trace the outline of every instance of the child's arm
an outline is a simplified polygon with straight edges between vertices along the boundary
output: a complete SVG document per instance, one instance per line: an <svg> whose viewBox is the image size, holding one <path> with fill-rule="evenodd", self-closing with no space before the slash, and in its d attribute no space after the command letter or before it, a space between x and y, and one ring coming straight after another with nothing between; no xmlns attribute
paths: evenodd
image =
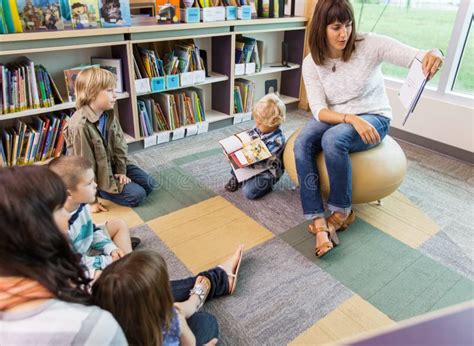
<svg viewBox="0 0 474 346"><path fill-rule="evenodd" d="M117 250L118 248L112 240L109 235L105 228L105 225L94 225L93 239L92 243L91 248L98 251L102 254L108 255L110 256L113 252Z"/></svg>
<svg viewBox="0 0 474 346"><path fill-rule="evenodd" d="M180 326L180 345L185 346L192 346L196 345L196 340L194 335L187 323L185 317L178 308L176 309Z"/></svg>

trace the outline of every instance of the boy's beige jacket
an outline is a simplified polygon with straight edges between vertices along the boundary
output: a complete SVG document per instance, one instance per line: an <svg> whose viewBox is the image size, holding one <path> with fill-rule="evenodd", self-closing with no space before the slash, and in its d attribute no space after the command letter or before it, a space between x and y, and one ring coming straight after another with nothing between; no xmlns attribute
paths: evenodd
<svg viewBox="0 0 474 346"><path fill-rule="evenodd" d="M128 148L119 122L111 110L107 112L108 116L106 125L107 131L107 145L104 145L104 141L97 127L98 121L100 116L96 115L89 106L85 106L75 112L65 126L64 135L67 146L67 155L79 155L84 157L90 161L93 165L96 181L98 185L98 189L113 194L117 194L122 192L123 186L114 178L114 174L126 174L126 165L128 164L127 155Z"/></svg>

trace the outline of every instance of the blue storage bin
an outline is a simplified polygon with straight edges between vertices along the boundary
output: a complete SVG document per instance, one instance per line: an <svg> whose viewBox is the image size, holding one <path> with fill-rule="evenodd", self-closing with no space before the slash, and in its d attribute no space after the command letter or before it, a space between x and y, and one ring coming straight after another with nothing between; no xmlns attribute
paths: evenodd
<svg viewBox="0 0 474 346"><path fill-rule="evenodd" d="M235 6L226 6L226 19L229 20L236 20L237 18L237 7Z"/></svg>
<svg viewBox="0 0 474 346"><path fill-rule="evenodd" d="M150 79L151 83L151 88L152 92L157 92L165 90L165 78L163 77L154 77Z"/></svg>
<svg viewBox="0 0 474 346"><path fill-rule="evenodd" d="M247 5L246 5L238 8L238 19L246 20L250 20L251 18L251 6Z"/></svg>
<svg viewBox="0 0 474 346"><path fill-rule="evenodd" d="M175 74L176 75L167 75L166 78L166 88L168 89L177 88L181 85L179 85L180 78L179 80L179 75Z"/></svg>
<svg viewBox="0 0 474 346"><path fill-rule="evenodd" d="M196 7L189 7L191 8L187 8L181 9L181 19L183 22L190 23L199 23L200 21L200 8Z"/></svg>

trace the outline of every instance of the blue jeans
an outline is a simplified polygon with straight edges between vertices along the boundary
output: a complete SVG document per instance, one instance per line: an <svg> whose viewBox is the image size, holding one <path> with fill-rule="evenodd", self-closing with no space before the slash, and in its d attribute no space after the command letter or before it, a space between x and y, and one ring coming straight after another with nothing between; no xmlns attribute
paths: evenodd
<svg viewBox="0 0 474 346"><path fill-rule="evenodd" d="M129 207L135 207L141 204L145 200L146 196L150 194L157 185L156 180L136 165L127 165L126 170L127 168L126 176L131 179L130 183L124 185L122 192L119 194L113 194L103 191L98 191L99 196L104 199L109 200L117 204Z"/></svg>
<svg viewBox="0 0 474 346"><path fill-rule="evenodd" d="M346 213L350 212L352 203L352 168L349 153L367 150L379 144L365 144L360 136L352 125L343 123L334 125L318 121L312 118L303 128L295 142L294 149L297 173L300 186L300 195L304 214L306 219L313 219L319 217L324 217L324 207L320 189L319 175L315 159L318 153L323 151L330 183L330 192L328 200L328 209L333 212L339 212ZM380 115L368 114L359 115L374 126L380 136L381 140L386 136L390 123L389 119Z"/></svg>
<svg viewBox="0 0 474 346"><path fill-rule="evenodd" d="M228 277L225 271L217 267L200 273L195 277L189 277L185 279L171 281L171 285L172 293L176 302L186 301L189 297L189 292L194 286L197 276L206 276L211 282L211 288L207 300L227 295L229 291L228 281ZM208 342L214 338L218 338L219 332L218 322L212 314L206 312L200 311L191 316L187 321L189 326L196 338L196 345L202 345Z"/></svg>

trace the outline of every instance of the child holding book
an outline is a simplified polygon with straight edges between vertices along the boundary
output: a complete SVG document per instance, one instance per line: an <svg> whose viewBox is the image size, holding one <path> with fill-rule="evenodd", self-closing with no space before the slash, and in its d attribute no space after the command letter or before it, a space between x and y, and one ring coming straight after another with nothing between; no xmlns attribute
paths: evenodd
<svg viewBox="0 0 474 346"><path fill-rule="evenodd" d="M107 267L92 287L93 303L98 306L112 313L123 329L127 339L131 345L202 345L210 342L215 344L218 333L218 326L215 317L206 312L198 311L207 299L214 298L233 293L235 289L243 251L243 244L236 249L234 254L221 265L217 267L201 273L195 278L191 277L186 279L170 281L165 261L160 254L154 251L144 250L134 252ZM179 302L173 304L173 300Z"/></svg>
<svg viewBox="0 0 474 346"><path fill-rule="evenodd" d="M98 68L88 68L79 73L75 82L76 102L76 111L66 125L64 134L69 155L79 155L85 157L93 164L98 190L98 196L124 206L135 207L142 203L156 185L155 180L143 170L129 162L127 158L127 145L119 122L113 111L116 100L115 87L116 81L114 75L109 71ZM96 201L93 206L93 212L107 211L105 207Z"/></svg>
<svg viewBox="0 0 474 346"><path fill-rule="evenodd" d="M225 189L230 192L234 192L241 187L245 197L249 199L256 199L265 195L271 191L284 172L282 158L285 141L285 138L280 127L281 123L284 122L286 115L286 106L280 98L274 93L265 96L256 103L253 110L253 117L256 124L254 130L259 134L271 153L272 157L254 164L248 167L255 168L268 168L240 184L232 171L232 176L225 186Z"/></svg>
<svg viewBox="0 0 474 346"><path fill-rule="evenodd" d="M89 204L95 200L97 185L94 180L94 172L91 163L82 156L62 156L51 161L49 167L52 171L61 176L67 189L67 199L64 206L71 215L67 234L75 251L81 254L83 264L87 267L91 278L97 278L101 271L108 265L132 251L132 246L128 228L124 221L119 219L110 220L102 225L95 225L92 221Z"/></svg>

